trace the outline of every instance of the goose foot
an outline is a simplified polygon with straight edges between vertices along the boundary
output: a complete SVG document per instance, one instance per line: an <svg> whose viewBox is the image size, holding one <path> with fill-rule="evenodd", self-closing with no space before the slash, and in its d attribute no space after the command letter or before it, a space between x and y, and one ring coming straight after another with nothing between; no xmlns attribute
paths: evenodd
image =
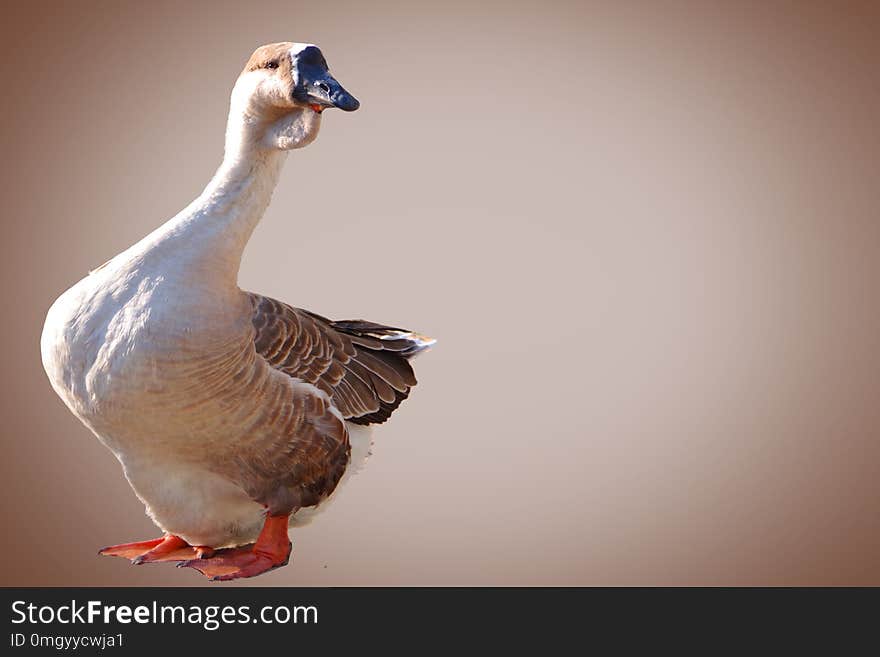
<svg viewBox="0 0 880 657"><path fill-rule="evenodd" d="M212 581L224 581L256 576L285 565L289 562L292 546L288 536L288 515L267 517L263 528L256 543L234 548L219 550L212 556L184 561L178 564L178 567L189 567L197 570Z"/></svg>
<svg viewBox="0 0 880 657"><path fill-rule="evenodd" d="M131 560L133 564L138 565L146 563L174 561L178 562L212 555L214 551L209 548L191 546L178 536L167 534L163 537L146 541L123 544L106 547L99 551L99 555L121 557Z"/></svg>

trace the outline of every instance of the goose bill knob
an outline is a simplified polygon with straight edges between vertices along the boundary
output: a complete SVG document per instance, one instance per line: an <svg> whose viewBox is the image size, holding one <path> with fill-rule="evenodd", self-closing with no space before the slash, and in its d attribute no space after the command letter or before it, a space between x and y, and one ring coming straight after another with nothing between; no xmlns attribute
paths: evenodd
<svg viewBox="0 0 880 657"><path fill-rule="evenodd" d="M313 45L304 45L298 52L294 49L292 53L292 69L294 84L292 96L295 101L305 104L318 113L329 107L334 107L347 111L353 111L359 109L360 102L351 94L330 74L328 65L319 48Z"/></svg>

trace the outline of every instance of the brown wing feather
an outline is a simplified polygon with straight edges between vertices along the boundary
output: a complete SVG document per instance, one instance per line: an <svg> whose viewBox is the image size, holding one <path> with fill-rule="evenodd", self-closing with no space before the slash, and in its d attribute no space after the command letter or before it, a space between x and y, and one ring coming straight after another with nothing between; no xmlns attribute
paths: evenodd
<svg viewBox="0 0 880 657"><path fill-rule="evenodd" d="M245 432L213 461L212 470L239 484L255 500L265 505L271 515L286 514L303 507L314 506L333 492L349 463L350 445L344 422L331 412L329 400L303 387L271 386L271 378L256 376L261 398L260 411L249 419L257 430ZM270 426L270 431L258 430Z"/></svg>
<svg viewBox="0 0 880 657"><path fill-rule="evenodd" d="M315 385L329 395L333 403L347 420L360 424L383 423L409 394L411 388L416 385L416 378L408 359L426 347L425 339L405 330L360 320L333 321L321 316L260 295L250 294L254 308L253 321L256 351L273 367L290 376Z"/></svg>

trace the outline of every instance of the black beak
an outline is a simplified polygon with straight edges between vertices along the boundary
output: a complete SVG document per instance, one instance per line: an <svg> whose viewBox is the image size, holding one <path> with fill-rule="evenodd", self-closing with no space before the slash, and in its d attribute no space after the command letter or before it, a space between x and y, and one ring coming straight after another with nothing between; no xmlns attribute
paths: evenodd
<svg viewBox="0 0 880 657"><path fill-rule="evenodd" d="M358 109L360 105L359 101L342 87L332 76L327 75L323 83L329 88L329 100L334 107L347 111L354 111Z"/></svg>
<svg viewBox="0 0 880 657"><path fill-rule="evenodd" d="M347 111L353 111L358 109L360 104L358 100L344 89L339 83L329 72L329 68L322 54L316 46L308 45L298 52L293 62L294 69L293 78L297 83L292 95L294 99L301 103L310 105L318 113L327 107L334 107Z"/></svg>
<svg viewBox="0 0 880 657"><path fill-rule="evenodd" d="M356 111L360 105L359 101L347 91L328 72L324 71L319 74L312 76L303 76L293 95L299 101L317 105L321 107L335 107L347 111Z"/></svg>

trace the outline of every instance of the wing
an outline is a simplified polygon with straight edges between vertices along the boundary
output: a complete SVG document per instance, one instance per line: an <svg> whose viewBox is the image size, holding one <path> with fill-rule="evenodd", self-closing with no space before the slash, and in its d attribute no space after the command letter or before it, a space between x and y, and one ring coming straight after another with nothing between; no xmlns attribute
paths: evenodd
<svg viewBox="0 0 880 657"><path fill-rule="evenodd" d="M434 341L406 330L359 320L333 321L305 310L294 308L271 298L249 293L253 306L253 321L256 351L273 367L297 379L313 384L327 394L346 420L360 424L382 423L390 417L417 383L409 359L430 346Z"/></svg>
<svg viewBox="0 0 880 657"><path fill-rule="evenodd" d="M304 391L292 386L277 389L263 401L264 414L255 418L257 422L266 421L275 431L251 431L237 440L216 466L216 471L239 483L253 499L265 505L271 515L285 514L302 507L314 506L333 492L349 463L350 445L346 428L343 421L329 411L330 401L315 394L311 388Z"/></svg>

